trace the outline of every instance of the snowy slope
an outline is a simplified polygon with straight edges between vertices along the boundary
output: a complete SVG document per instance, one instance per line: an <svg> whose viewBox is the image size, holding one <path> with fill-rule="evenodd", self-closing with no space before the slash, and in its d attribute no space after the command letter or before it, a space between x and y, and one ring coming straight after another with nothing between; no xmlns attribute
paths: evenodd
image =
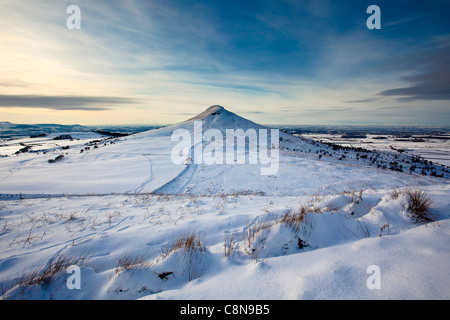
<svg viewBox="0 0 450 320"><path fill-rule="evenodd" d="M75 135L73 140L20 140L3 145L9 156L0 158L0 266L1 297L8 299L449 299L450 231L450 184L443 167L429 167L444 177L424 175L405 169L414 164L409 158L394 153L341 149L279 132L279 171L270 175L262 175L260 169L265 164L198 164L193 161L195 146L191 148L187 162L175 165L170 155L178 142L170 139L177 128L193 135L195 123L201 121L203 130L215 129L225 134L227 129L268 129L215 105L198 116L175 125L117 139L107 139L97 136ZM409 210L407 191L411 189L424 189L432 199L430 221L416 219ZM81 288L70 290L66 285L69 274L65 271L69 264L79 266L81 274ZM380 269L381 288L370 289L367 285L372 265ZM208 141L201 139L196 146L208 147ZM65 157L54 163L47 162L61 154ZM394 162L399 166L391 169L382 166ZM13 154L26 146L28 151ZM301 220L291 220L301 212Z"/></svg>
<svg viewBox="0 0 450 320"><path fill-rule="evenodd" d="M426 188L434 199L433 212L437 220L431 223L415 222L405 208L406 200L404 194L394 198L390 190L366 191L361 194L350 193L320 197L287 197L248 195L232 195L224 197L193 196L122 195L49 198L1 201L0 270L4 298L17 299L309 299L450 299L448 269L450 258L448 244L450 237L450 204L448 199L449 185ZM66 286L67 272L58 272L49 285L26 283L23 279L51 263L55 257L84 257L86 261L76 261L81 269L81 290L69 290ZM172 251L168 250L178 237L195 231L203 243L203 249L188 253L181 249ZM297 231L279 220L287 211L299 209L301 204L315 209L307 214L305 221ZM381 289L368 289L366 282L370 275L366 270L374 264L381 269ZM223 248L232 235L234 250L226 257ZM249 232L264 222L269 226L249 238ZM131 261L130 265L120 264L124 257ZM298 238L302 239L304 246L298 247Z"/></svg>
<svg viewBox="0 0 450 320"><path fill-rule="evenodd" d="M229 194L241 192L285 195L334 193L350 190L387 187L392 188L412 185L417 183L426 185L441 182L424 176L410 175L408 169L412 164L410 157L386 152L363 152L351 150L334 150L331 146L308 139L293 136L280 131L279 150L280 154L278 171L271 175L261 175L261 168L268 165L232 164L213 165L190 163L177 177L154 191L165 194ZM197 116L183 123L181 127L193 131L193 121L202 121L202 126L204 131L212 128L220 130L224 135L224 142L226 129L235 129L240 128L244 131L251 129L270 129L254 123L232 113L219 106L213 106ZM390 170L388 166L393 162L403 164L406 174L397 170ZM450 174L445 168L434 166L445 171L438 171L448 178ZM251 177L242 184L242 180L236 177ZM208 145L204 140L202 145Z"/></svg>
<svg viewBox="0 0 450 320"><path fill-rule="evenodd" d="M170 134L166 131L156 131L143 135L135 135L123 138L111 140L103 139L90 139L57 141L33 142L26 141L21 143L32 146L31 151L1 158L0 177L0 193L9 194L13 193L32 194L93 194L116 193L130 193L150 191L169 181L184 168L170 161L171 149L175 143L170 141ZM54 164L47 161L62 154L64 158ZM63 150L66 145L69 149Z"/></svg>
<svg viewBox="0 0 450 320"><path fill-rule="evenodd" d="M289 135L283 132L279 132L279 165L275 174L261 176L261 170L269 166L261 163L251 165L248 160L243 164L226 164L216 165L198 164L193 161L176 165L172 160L171 154L178 141L171 141L172 134L178 129L187 130L194 138L194 122L200 122L204 133L211 129L222 131L224 148L227 129L241 129L245 132L250 129L257 131L261 129L271 130L241 117L219 106L212 106L198 116L178 124L113 140L102 140L93 144L87 139L68 141L17 141L14 148L32 147L27 153L12 154L11 146L0 147L0 153L9 155L0 159L0 194L94 194L117 193L150 193L148 192L207 194L243 192L290 195L345 191L351 189L407 186L418 180L423 184L435 183L435 179L421 178L386 169L382 166L394 162L403 164L407 173L407 158L402 159L387 153L377 153L375 164L361 158L353 151L333 151L331 147L314 141ZM64 158L56 163L47 162L63 154ZM209 142L200 136L202 147L206 148ZM250 176L244 185L239 178L244 175ZM437 171L449 178L450 173ZM268 149L272 148L268 137ZM90 149L81 151L86 148L86 142ZM71 148L63 150L64 145Z"/></svg>

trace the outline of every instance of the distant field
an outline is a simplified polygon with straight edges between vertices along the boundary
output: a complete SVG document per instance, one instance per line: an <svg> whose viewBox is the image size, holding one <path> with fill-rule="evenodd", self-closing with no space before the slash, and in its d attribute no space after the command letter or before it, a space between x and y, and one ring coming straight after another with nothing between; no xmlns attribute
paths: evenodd
<svg viewBox="0 0 450 320"><path fill-rule="evenodd" d="M366 134L365 138L359 137L347 137L343 134L321 134L307 133L301 135L310 138L312 138L318 141L334 143L343 146L348 146L365 148L371 150L396 150L411 155L419 156L425 159L441 165L450 166L450 134L445 134L433 135L427 134L411 135L407 137L400 137L390 134Z"/></svg>

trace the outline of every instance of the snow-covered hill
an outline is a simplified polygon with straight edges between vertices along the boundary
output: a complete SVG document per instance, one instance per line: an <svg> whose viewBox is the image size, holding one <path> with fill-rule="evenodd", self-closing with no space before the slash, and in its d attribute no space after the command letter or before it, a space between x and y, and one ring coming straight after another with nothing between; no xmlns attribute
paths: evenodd
<svg viewBox="0 0 450 320"><path fill-rule="evenodd" d="M72 134L69 140L60 135L4 142L0 151L0 232L0 296L10 299L372 299L450 299L448 268L450 263L450 253L447 248L450 237L450 185L446 168L428 164L398 153L339 148L280 132L275 142L270 128L258 125L219 106L213 106L192 119L170 126L120 138L111 138L89 133ZM196 150L206 151L215 142L216 150L226 151L227 130L242 129L237 139L249 133L270 133L264 148L250 149L251 137L246 140L247 149L230 163L196 163ZM260 174L266 163L251 163L250 158L260 159L261 151L279 155L276 172L268 175ZM181 133L193 139L181 163L173 162L173 151L181 142L173 136ZM423 199L430 198L424 219L416 215L410 197L420 191ZM79 267L80 289L67 287L69 265ZM196 131L200 123L202 130L200 137ZM206 132L216 135L213 140Z"/></svg>
<svg viewBox="0 0 450 320"><path fill-rule="evenodd" d="M213 129L222 132L225 148L226 131L240 129L245 132L250 129L257 132L261 129L271 130L241 117L219 106L212 106L198 116L178 124L113 140L99 137L89 139L86 133L81 133L72 140L53 140L56 135L43 138L17 140L0 148L0 154L7 156L0 159L0 194L95 194L118 193L151 193L227 194L238 192L290 195L336 192L360 188L399 187L414 184L418 181L422 184L436 183L427 177L433 172L439 176L450 177L446 168L417 164L413 158L393 153L338 149L315 141L290 135L283 132L279 132L279 166L273 175L261 175L261 169L269 166L261 163L249 164L248 140L244 163L213 165L195 163L192 153L183 163L177 164L172 160L172 152L179 142L172 140L172 134L177 130L187 130L194 140L195 122L201 123L203 133ZM199 137L203 150L210 144L203 135ZM422 177L417 176L425 167L428 174ZM60 155L65 156L60 161L48 163ZM268 137L268 150L272 147ZM415 166L415 171L410 170L411 166ZM27 152L19 152L28 147ZM245 183L238 177L244 177Z"/></svg>

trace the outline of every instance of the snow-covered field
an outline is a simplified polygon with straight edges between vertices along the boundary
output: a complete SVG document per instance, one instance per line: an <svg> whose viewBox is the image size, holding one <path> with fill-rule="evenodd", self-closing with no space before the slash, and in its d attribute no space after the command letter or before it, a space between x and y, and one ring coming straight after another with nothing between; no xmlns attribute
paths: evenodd
<svg viewBox="0 0 450 320"><path fill-rule="evenodd" d="M265 164L197 164L188 157L184 163L175 164L170 156L178 141L170 141L175 129L184 129L193 132L193 121L202 121L203 129L257 129L261 127L222 108L212 107L196 118L171 126L121 138L108 139L88 133L72 134L70 140L56 140L52 137L2 141L0 164L0 275L2 299L312 299L450 299L449 253L450 227L449 173L446 167L413 161L409 156L392 151L378 152L344 149L340 151L306 138L296 137L280 132L278 172L263 176L260 170ZM408 191L422 189L432 200L427 221L415 217L410 209ZM78 266L80 288L70 288L71 273L66 271L69 266Z"/></svg>
<svg viewBox="0 0 450 320"><path fill-rule="evenodd" d="M447 132L446 136L438 135L422 134L407 138L399 138L391 135L369 134L364 138L342 138L342 135L332 134L308 134L303 136L320 141L324 141L346 146L361 147L373 150L389 151L390 150L401 150L410 155L422 157L428 160L445 166L450 167L450 137Z"/></svg>

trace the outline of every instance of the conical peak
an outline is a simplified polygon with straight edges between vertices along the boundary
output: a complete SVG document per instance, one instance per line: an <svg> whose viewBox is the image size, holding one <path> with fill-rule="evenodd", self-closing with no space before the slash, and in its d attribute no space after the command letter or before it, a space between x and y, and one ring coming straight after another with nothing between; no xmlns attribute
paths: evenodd
<svg viewBox="0 0 450 320"><path fill-rule="evenodd" d="M194 117L184 121L181 123L188 123L194 121L202 121L204 129L208 127L215 128L223 131L223 130L235 128L240 128L246 130L249 128L263 128L263 126L257 124L234 113L230 111L219 105L213 105Z"/></svg>
<svg viewBox="0 0 450 320"><path fill-rule="evenodd" d="M225 110L222 106L218 105L214 105L210 107L205 110L205 113L208 113L213 115L218 114L220 114L220 112Z"/></svg>
<svg viewBox="0 0 450 320"><path fill-rule="evenodd" d="M227 110L221 106L219 105L214 105L208 108L204 111L196 116L188 120L200 120L205 118L208 116L213 115L211 116L219 115L219 114L227 112Z"/></svg>

